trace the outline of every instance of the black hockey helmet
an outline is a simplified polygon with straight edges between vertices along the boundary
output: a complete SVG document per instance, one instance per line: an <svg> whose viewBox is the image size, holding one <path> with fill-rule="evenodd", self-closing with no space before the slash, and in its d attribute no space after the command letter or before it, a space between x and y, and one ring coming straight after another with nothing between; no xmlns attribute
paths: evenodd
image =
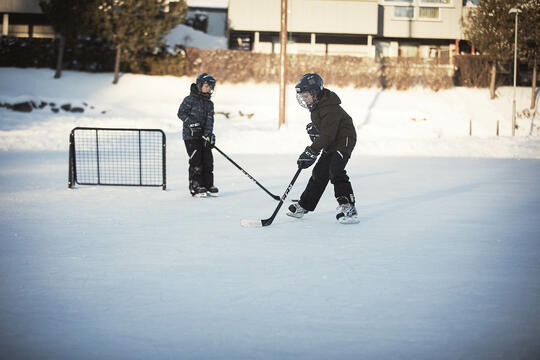
<svg viewBox="0 0 540 360"><path fill-rule="evenodd" d="M209 94L213 93L216 82L216 79L211 75L207 73L202 73L197 76L196 81L196 85L198 90L202 93L202 86L206 83L210 86L210 90Z"/></svg>
<svg viewBox="0 0 540 360"><path fill-rule="evenodd" d="M316 105L318 101L319 96L322 91L324 87L322 78L319 74L315 73L310 73L303 75L295 87L297 100L302 107L312 110Z"/></svg>

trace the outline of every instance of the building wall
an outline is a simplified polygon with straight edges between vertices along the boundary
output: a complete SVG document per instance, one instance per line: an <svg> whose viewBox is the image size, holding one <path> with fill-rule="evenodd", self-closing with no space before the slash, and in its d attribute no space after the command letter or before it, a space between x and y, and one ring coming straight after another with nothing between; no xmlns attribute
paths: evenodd
<svg viewBox="0 0 540 360"><path fill-rule="evenodd" d="M456 39L461 38L462 34L460 26L460 21L462 13L462 0L447 0L449 4L442 4L438 6L425 0L409 0L405 2L382 0L383 22L382 26L383 30L382 36L393 38L444 39ZM400 17L405 11L409 8L412 18Z"/></svg>
<svg viewBox="0 0 540 360"><path fill-rule="evenodd" d="M288 16L288 31L293 32L316 33L349 34L377 34L377 16L378 0L346 0L342 1L332 0L295 0L289 1ZM229 25L231 29L239 31L267 31L271 32L280 31L280 9L281 0L266 0L262 1L246 0L229 0Z"/></svg>
<svg viewBox="0 0 540 360"><path fill-rule="evenodd" d="M39 5L39 0L0 0L0 13L42 13L41 9Z"/></svg>
<svg viewBox="0 0 540 360"><path fill-rule="evenodd" d="M46 38L54 38L55 34L53 29L49 24L39 5L39 0L0 0L0 19L2 22L1 31L1 35L8 36Z"/></svg>
<svg viewBox="0 0 540 360"><path fill-rule="evenodd" d="M361 56L447 57L456 51L456 44L463 36L460 24L463 8L463 0L288 0L288 27L289 43L286 50L290 53L302 53ZM240 44L239 48L266 53L279 52L280 11L281 0L229 0L228 20L231 32L231 45L236 45L236 34L248 43ZM300 34L311 36L310 40L296 41L294 36ZM367 39L359 42L351 41L351 35ZM335 34L334 39L328 40L330 34ZM268 33L273 34L273 38L269 39Z"/></svg>

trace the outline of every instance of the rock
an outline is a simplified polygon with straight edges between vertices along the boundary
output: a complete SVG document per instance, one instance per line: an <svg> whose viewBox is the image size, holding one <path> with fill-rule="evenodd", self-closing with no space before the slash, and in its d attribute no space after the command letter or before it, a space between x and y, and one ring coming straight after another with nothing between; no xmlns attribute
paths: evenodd
<svg viewBox="0 0 540 360"><path fill-rule="evenodd" d="M71 111L71 104L68 103L68 104L61 105L61 109L65 111Z"/></svg>
<svg viewBox="0 0 540 360"><path fill-rule="evenodd" d="M27 101L28 102L18 103L13 105L12 108L13 111L26 112L31 112L32 110L32 103Z"/></svg>
<svg viewBox="0 0 540 360"><path fill-rule="evenodd" d="M80 107L74 107L69 110L73 113L83 113L84 111L84 109Z"/></svg>
<svg viewBox="0 0 540 360"><path fill-rule="evenodd" d="M46 106L47 106L47 103L43 101L41 101L39 105L39 108L42 109Z"/></svg>
<svg viewBox="0 0 540 360"><path fill-rule="evenodd" d="M59 111L59 109L54 107L51 107L51 111L55 113L58 113Z"/></svg>

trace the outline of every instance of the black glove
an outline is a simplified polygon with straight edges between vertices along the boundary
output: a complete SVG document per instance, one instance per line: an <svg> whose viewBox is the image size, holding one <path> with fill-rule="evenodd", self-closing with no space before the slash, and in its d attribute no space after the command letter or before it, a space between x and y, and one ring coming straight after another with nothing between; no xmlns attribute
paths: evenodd
<svg viewBox="0 0 540 360"><path fill-rule="evenodd" d="M203 138L205 141L204 145L208 147L213 148L215 144L215 140L216 140L215 134L212 133L204 136L203 137Z"/></svg>
<svg viewBox="0 0 540 360"><path fill-rule="evenodd" d="M202 128L200 122L196 122L192 123L188 123L189 130L192 137L200 137L202 134Z"/></svg>
<svg viewBox="0 0 540 360"><path fill-rule="evenodd" d="M320 151L316 152L312 150L310 146L306 147L303 153L301 153L297 161L298 167L304 169L305 169L313 165L317 158L320 152Z"/></svg>
<svg viewBox="0 0 540 360"><path fill-rule="evenodd" d="M312 142L316 140L319 136L320 135L318 130L312 122L311 122L307 124L306 129L307 132Z"/></svg>

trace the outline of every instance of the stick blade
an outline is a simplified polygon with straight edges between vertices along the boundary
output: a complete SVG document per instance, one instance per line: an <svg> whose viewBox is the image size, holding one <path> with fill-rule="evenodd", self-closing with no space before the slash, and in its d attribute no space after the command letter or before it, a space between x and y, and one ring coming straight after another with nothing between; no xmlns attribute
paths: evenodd
<svg viewBox="0 0 540 360"><path fill-rule="evenodd" d="M241 223L241 226L249 228L262 227L263 225L261 220L256 220L242 219L240 223Z"/></svg>

